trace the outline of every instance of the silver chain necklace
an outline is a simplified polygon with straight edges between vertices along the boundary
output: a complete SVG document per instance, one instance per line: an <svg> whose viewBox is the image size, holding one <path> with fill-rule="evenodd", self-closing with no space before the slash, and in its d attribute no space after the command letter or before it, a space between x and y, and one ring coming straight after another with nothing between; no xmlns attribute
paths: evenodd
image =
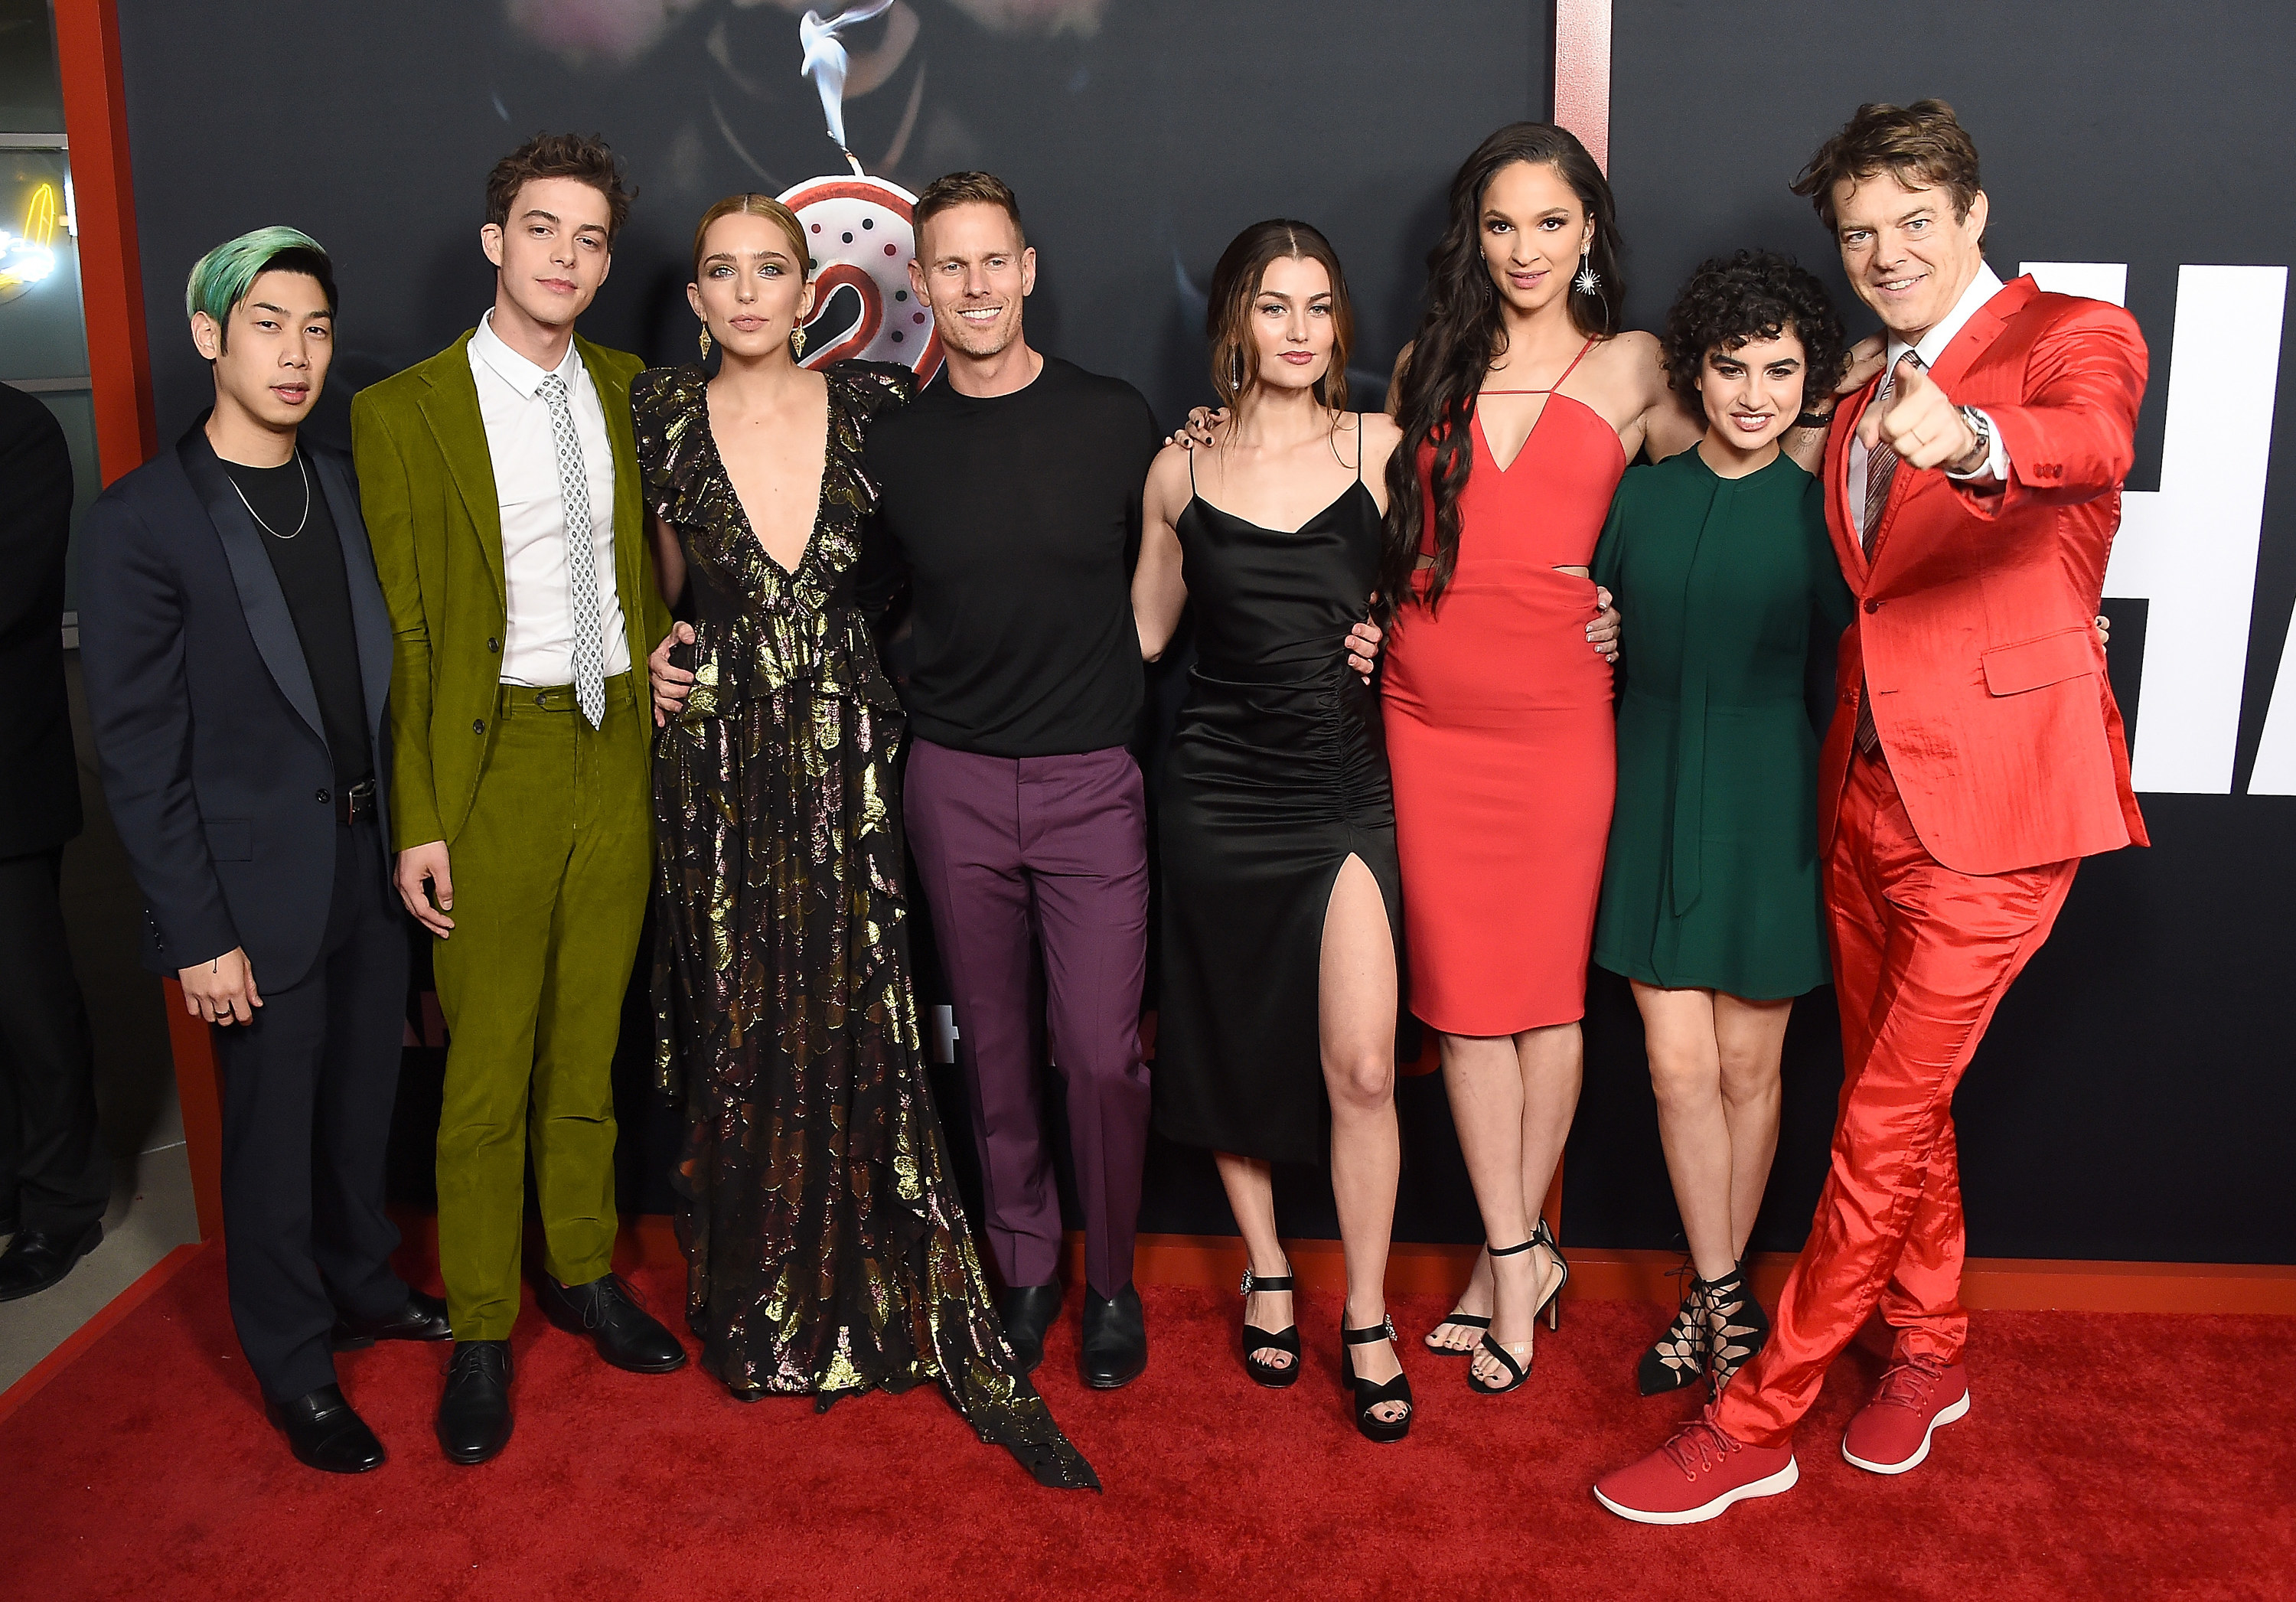
<svg viewBox="0 0 2296 1602"><path fill-rule="evenodd" d="M226 477L250 515L266 533L282 541L291 540L299 536L307 525L311 504L311 491L307 466L299 450L296 454L296 461L301 475L305 496L305 503L301 517L292 533L283 534L274 529L256 512L234 477L226 472Z"/></svg>

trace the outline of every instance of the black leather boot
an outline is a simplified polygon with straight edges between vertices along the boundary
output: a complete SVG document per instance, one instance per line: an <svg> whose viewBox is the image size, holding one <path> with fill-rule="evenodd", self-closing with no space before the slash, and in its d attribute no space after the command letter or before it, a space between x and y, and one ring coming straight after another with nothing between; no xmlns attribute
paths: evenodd
<svg viewBox="0 0 2296 1602"><path fill-rule="evenodd" d="M1008 1287L1001 1299L999 1310L1007 1340L1025 1373L1034 1371L1042 1361L1045 1334L1060 1312L1062 1302L1062 1286L1057 1281L1040 1286Z"/></svg>
<svg viewBox="0 0 2296 1602"><path fill-rule="evenodd" d="M449 1339L452 1332L444 1300L410 1288L404 1306L381 1319L361 1319L340 1313L331 1334L332 1350L341 1351L368 1348L381 1340L437 1341Z"/></svg>
<svg viewBox="0 0 2296 1602"><path fill-rule="evenodd" d="M1142 1306L1135 1287L1128 1284L1112 1298L1103 1298L1087 1286L1085 1296L1078 1369L1085 1384L1091 1388L1105 1390L1123 1387L1140 1376L1147 1363L1147 1343Z"/></svg>
<svg viewBox="0 0 2296 1602"><path fill-rule="evenodd" d="M511 1357L507 1340L455 1342L436 1418L436 1433L447 1457L457 1464L476 1465L497 1455L508 1443L513 1425L510 1399Z"/></svg>
<svg viewBox="0 0 2296 1602"><path fill-rule="evenodd" d="M291 1402L268 1404L267 1412L284 1435L296 1459L315 1469L335 1474L361 1474L384 1463L387 1453L377 1437L343 1396L338 1384L331 1384L314 1390Z"/></svg>
<svg viewBox="0 0 2296 1602"><path fill-rule="evenodd" d="M580 1286L565 1286L545 1273L537 1277L536 1286L538 1303L554 1326L590 1337L602 1358L611 1365L636 1373L665 1373L682 1368L687 1360L686 1351L673 1335L636 1303L619 1275L611 1273Z"/></svg>

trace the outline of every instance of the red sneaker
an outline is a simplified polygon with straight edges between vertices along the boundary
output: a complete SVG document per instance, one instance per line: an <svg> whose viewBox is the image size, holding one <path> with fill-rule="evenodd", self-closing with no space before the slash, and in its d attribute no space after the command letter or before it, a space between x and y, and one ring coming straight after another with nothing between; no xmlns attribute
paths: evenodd
<svg viewBox="0 0 2296 1602"><path fill-rule="evenodd" d="M1634 1465L1603 1478L1594 1488L1595 1498L1610 1511L1635 1522L1659 1524L1686 1524L1712 1519L1740 1500L1781 1494L1798 1483L1799 1466L1791 1448L1760 1448L1734 1440L1714 1423L1710 1409L1678 1431L1662 1448Z"/></svg>
<svg viewBox="0 0 2296 1602"><path fill-rule="evenodd" d="M1850 1465L1881 1475L1899 1475L1918 1466L1927 1457L1934 1429L1964 1417L1970 1409L1965 1368L1961 1364L1944 1365L1927 1358L1914 1358L1887 1369L1872 1400L1850 1421L1842 1442L1841 1455Z"/></svg>

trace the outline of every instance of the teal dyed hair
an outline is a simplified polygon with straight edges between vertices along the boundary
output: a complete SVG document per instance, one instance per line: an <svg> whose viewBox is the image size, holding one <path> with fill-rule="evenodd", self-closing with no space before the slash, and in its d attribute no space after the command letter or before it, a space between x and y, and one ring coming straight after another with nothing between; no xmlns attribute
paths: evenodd
<svg viewBox="0 0 2296 1602"><path fill-rule="evenodd" d="M336 308L336 294L330 260L324 248L302 231L284 226L272 226L254 230L211 249L194 264L187 280L185 300L187 317L203 311L226 329L231 310L245 299L258 275L273 267L306 274L320 283L331 315Z"/></svg>

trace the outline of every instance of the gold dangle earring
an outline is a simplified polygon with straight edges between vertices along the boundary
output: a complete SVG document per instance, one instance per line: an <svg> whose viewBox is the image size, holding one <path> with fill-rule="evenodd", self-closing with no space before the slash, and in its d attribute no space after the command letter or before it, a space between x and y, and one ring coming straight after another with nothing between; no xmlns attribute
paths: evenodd
<svg viewBox="0 0 2296 1602"><path fill-rule="evenodd" d="M800 323L793 325L790 339L793 359L801 362L807 343L807 335L804 328Z"/></svg>
<svg viewBox="0 0 2296 1602"><path fill-rule="evenodd" d="M698 341L701 356L706 362L712 347L712 341L706 321L701 328Z"/></svg>

